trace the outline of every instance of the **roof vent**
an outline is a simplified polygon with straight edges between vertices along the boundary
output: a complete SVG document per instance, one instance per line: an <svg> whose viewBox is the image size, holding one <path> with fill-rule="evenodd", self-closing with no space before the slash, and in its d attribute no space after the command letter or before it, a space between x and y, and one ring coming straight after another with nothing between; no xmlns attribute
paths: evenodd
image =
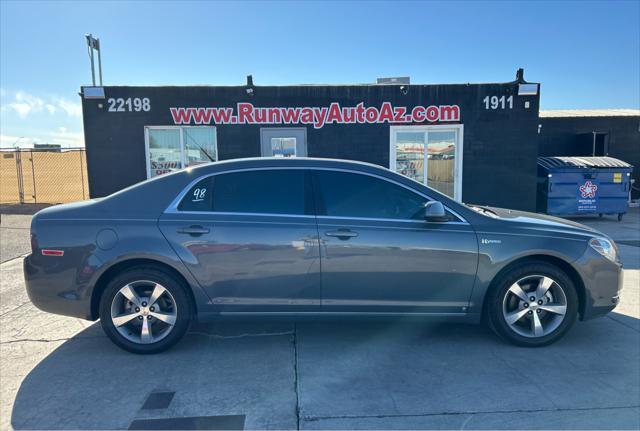
<svg viewBox="0 0 640 431"><path fill-rule="evenodd" d="M379 84L410 84L410 77L406 76L407 77L395 77L377 78L376 83Z"/></svg>

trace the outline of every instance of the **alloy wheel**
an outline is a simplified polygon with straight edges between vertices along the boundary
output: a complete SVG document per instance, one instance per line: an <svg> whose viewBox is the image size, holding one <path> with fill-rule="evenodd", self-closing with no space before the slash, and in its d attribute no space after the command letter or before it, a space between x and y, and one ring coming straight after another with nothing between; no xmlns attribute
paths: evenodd
<svg viewBox="0 0 640 431"><path fill-rule="evenodd" d="M511 330L522 336L532 338L539 338L550 334L558 328L564 320L567 312L567 299L563 287L555 280L545 275L529 275L517 281L509 287L503 299L502 310L504 319Z"/></svg>
<svg viewBox="0 0 640 431"><path fill-rule="evenodd" d="M129 283L119 289L112 301L111 308L111 320L118 333L129 341L139 344L148 344L155 343L165 338L175 326L177 318L177 305L172 295L163 285L150 281L142 280Z"/></svg>

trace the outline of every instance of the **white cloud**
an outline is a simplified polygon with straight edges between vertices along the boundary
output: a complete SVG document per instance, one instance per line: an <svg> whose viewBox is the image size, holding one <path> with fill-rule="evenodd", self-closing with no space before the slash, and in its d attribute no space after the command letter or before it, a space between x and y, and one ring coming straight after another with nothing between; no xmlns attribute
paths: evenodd
<svg viewBox="0 0 640 431"><path fill-rule="evenodd" d="M45 136L49 137L48 142L54 144L59 144L64 147L80 147L84 146L84 137L83 133L69 132L65 129L64 131L60 130L59 132L50 132Z"/></svg>
<svg viewBox="0 0 640 431"><path fill-rule="evenodd" d="M57 98L57 106L63 110L71 117L81 117L82 113L82 109L81 104L69 101L63 98Z"/></svg>
<svg viewBox="0 0 640 431"><path fill-rule="evenodd" d="M73 132L69 132L65 127L60 127L58 131L52 132L43 131L43 133L38 133L37 135L25 136L0 135L0 146L4 148L14 148L16 145L21 148L32 148L36 144L42 144L46 143L51 144L59 144L63 148L67 148L84 147L84 137L83 133Z"/></svg>
<svg viewBox="0 0 640 431"><path fill-rule="evenodd" d="M10 108L14 110L21 119L25 119L30 113L34 112L38 112L42 111L45 103L41 98L30 95L19 90L15 95L14 101L6 105Z"/></svg>
<svg viewBox="0 0 640 431"><path fill-rule="evenodd" d="M81 117L82 113L81 103L73 102L62 97L48 97L46 99L32 95L23 91L17 91L12 102L6 104L6 108L14 111L21 119L25 119L32 114L42 112L46 109L49 115L54 115L59 112L64 112L69 117ZM5 111L5 105L2 110Z"/></svg>
<svg viewBox="0 0 640 431"><path fill-rule="evenodd" d="M24 148L28 148L32 147L34 143L40 143L43 141L37 138L24 136L0 135L0 146L4 148L13 148L17 144L18 147Z"/></svg>

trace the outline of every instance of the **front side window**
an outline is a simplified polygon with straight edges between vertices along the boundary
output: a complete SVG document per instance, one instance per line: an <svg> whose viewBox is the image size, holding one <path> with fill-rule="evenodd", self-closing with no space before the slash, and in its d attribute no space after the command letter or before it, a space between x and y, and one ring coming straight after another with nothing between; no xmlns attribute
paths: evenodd
<svg viewBox="0 0 640 431"><path fill-rule="evenodd" d="M374 218L412 220L421 220L424 216L424 204L428 201L424 197L405 188L384 180L367 175L334 171L316 171L315 173L320 194L320 207L323 215L341 217Z"/></svg>
<svg viewBox="0 0 640 431"><path fill-rule="evenodd" d="M215 175L205 178L192 187L183 198L178 207L178 211L197 211L237 213L305 215L305 173L301 170L255 170Z"/></svg>

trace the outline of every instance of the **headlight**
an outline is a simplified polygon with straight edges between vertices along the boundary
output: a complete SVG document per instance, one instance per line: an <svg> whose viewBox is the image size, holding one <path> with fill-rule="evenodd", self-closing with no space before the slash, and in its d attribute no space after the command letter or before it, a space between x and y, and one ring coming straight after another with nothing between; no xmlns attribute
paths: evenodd
<svg viewBox="0 0 640 431"><path fill-rule="evenodd" d="M613 262L617 261L616 260L616 250L614 244L610 241L604 238L592 238L589 242L589 244L592 248L605 257Z"/></svg>

